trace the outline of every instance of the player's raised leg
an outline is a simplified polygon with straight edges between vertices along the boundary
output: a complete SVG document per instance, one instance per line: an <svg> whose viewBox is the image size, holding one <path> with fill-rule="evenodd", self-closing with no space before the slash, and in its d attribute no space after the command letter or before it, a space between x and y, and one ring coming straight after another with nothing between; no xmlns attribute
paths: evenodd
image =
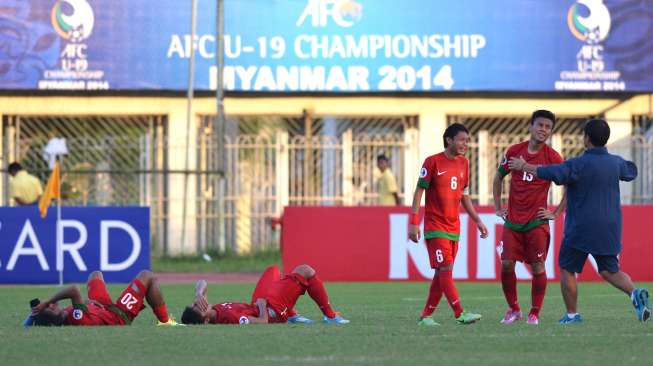
<svg viewBox="0 0 653 366"><path fill-rule="evenodd" d="M302 276L306 281L306 289L309 295L318 306L324 315L323 322L334 324L345 324L349 323L349 320L345 319L334 311L331 306L326 288L314 269L307 265L300 265L293 270L293 273Z"/></svg>
<svg viewBox="0 0 653 366"><path fill-rule="evenodd" d="M119 304L124 305L129 311L130 302L135 301L140 301L131 307L135 309L138 304L142 307L143 296L151 308L158 321L157 325L177 325L176 321L168 314L167 308L157 277L150 271L145 270L140 272L134 281L124 290L119 299Z"/></svg>

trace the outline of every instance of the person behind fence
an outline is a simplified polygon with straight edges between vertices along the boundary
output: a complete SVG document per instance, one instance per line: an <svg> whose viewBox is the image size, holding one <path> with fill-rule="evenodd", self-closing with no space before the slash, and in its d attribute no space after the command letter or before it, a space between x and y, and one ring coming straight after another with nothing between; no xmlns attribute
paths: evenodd
<svg viewBox="0 0 653 366"><path fill-rule="evenodd" d="M17 162L12 162L8 167L8 172L10 176L9 183L9 196L19 205L32 205L37 204L40 197L43 193L42 184L38 178L30 174Z"/></svg>
<svg viewBox="0 0 653 366"><path fill-rule="evenodd" d="M651 309L649 303L649 295L646 289L636 288L628 275L620 270L619 257L622 247L622 220L619 182L624 181L629 182L634 180L638 174L636 164L617 155L609 154L605 146L610 136L610 128L606 121L601 119L593 119L586 122L584 129L584 142L586 149L583 155L568 160L561 164L540 166L527 163L522 157L512 157L509 163L510 169L522 171L533 174L536 178L548 180L567 187L567 214L565 218L564 237L560 249L559 258L561 289L567 312L560 320L560 324L581 323L582 318L577 309L577 287L576 274L581 272L590 253L596 261L599 273L605 280L629 296L635 309L638 320L647 322L651 317Z"/></svg>
<svg viewBox="0 0 653 366"><path fill-rule="evenodd" d="M377 155L377 166L378 170L375 171L375 177L378 196L377 203L379 205L401 205L398 190L398 185L395 177L389 167L389 158L384 154Z"/></svg>

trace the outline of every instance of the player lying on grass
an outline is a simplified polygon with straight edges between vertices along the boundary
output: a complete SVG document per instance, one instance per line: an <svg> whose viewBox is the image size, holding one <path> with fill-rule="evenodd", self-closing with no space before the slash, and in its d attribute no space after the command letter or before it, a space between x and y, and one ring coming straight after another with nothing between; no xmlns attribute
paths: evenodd
<svg viewBox="0 0 653 366"><path fill-rule="evenodd" d="M75 285L64 288L59 291L49 299L44 301L32 308L32 312L34 319L34 325L43 326L52 326L71 325L76 326L129 325L144 307L144 299L149 304L158 320L158 325L178 325L169 315L157 279L151 271L141 271L138 275L122 292L114 304L108 292L101 272L95 271L90 274L87 284L88 292L88 300L83 299L79 287ZM62 309L57 302L70 298L72 305Z"/></svg>
<svg viewBox="0 0 653 366"><path fill-rule="evenodd" d="M295 303L306 291L319 307L324 315L323 322L333 324L346 324L350 321L343 318L331 308L327 292L322 282L313 268L307 265L299 265L289 274L282 277L277 266L270 266L264 271L255 288L250 303L225 302L210 306L207 297L207 283L202 280L197 283L194 303L186 307L182 315L181 321L185 324L248 324L297 322L312 323L312 321L297 314L294 310Z"/></svg>

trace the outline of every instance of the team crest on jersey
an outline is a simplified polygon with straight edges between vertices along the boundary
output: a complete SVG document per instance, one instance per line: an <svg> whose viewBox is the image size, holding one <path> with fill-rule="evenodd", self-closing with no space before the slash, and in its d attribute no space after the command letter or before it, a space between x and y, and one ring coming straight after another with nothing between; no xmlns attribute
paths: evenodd
<svg viewBox="0 0 653 366"><path fill-rule="evenodd" d="M241 316L239 319L239 324L249 324L249 319L245 316Z"/></svg>
<svg viewBox="0 0 653 366"><path fill-rule="evenodd" d="M420 171L419 177L421 178L425 178L427 175L427 169L424 167L422 167Z"/></svg>
<svg viewBox="0 0 653 366"><path fill-rule="evenodd" d="M82 310L78 309L74 309L72 314L74 319L77 320L78 320L82 319L83 315L83 314Z"/></svg>

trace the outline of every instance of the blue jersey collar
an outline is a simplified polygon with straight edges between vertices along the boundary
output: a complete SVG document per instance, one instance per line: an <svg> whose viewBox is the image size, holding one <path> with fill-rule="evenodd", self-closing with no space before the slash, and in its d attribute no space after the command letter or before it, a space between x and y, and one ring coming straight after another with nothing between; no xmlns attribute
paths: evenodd
<svg viewBox="0 0 653 366"><path fill-rule="evenodd" d="M591 148L587 148L585 152L589 154L607 154L608 152L607 148L605 147L595 147Z"/></svg>

